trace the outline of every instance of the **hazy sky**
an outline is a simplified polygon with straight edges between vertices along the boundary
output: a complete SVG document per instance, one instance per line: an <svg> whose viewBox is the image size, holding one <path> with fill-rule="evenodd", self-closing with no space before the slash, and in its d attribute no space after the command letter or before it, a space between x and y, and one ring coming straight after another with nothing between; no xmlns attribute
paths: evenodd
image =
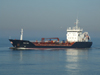
<svg viewBox="0 0 100 75"><path fill-rule="evenodd" d="M24 36L27 37L54 37L66 37L66 30L70 25L70 27L75 26L74 23L78 14L78 18L80 22L79 25L79 26L85 30L83 31L88 31L90 35L90 36L94 37L100 37L100 35L98 35L100 32L100 0L0 0L0 32L2 36L15 36L15 35L19 37L21 27L22 28L24 29Z"/></svg>

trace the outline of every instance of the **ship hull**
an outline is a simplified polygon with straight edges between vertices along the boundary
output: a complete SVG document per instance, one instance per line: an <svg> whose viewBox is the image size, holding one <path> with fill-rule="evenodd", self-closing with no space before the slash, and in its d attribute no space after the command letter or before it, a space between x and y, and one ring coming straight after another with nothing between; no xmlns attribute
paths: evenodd
<svg viewBox="0 0 100 75"><path fill-rule="evenodd" d="M25 40L16 40L10 39L8 40L12 43L13 47L12 49L50 49L48 48L55 49L59 49L63 48L61 49L68 48L90 48L92 44L92 42L75 42L73 45L69 46L62 46L64 45L58 46L37 46L32 43L32 42Z"/></svg>

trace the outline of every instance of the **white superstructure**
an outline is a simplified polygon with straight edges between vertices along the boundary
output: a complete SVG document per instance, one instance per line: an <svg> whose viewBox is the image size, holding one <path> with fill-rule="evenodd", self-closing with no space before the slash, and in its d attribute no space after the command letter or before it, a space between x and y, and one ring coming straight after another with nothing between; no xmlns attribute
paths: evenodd
<svg viewBox="0 0 100 75"><path fill-rule="evenodd" d="M82 41L88 42L90 38L89 34L87 33L89 32L86 32L82 33L83 29L80 29L78 26L79 20L77 18L75 23L76 25L76 26L72 28L70 26L67 30L67 35L66 33L67 41L70 42L84 42Z"/></svg>

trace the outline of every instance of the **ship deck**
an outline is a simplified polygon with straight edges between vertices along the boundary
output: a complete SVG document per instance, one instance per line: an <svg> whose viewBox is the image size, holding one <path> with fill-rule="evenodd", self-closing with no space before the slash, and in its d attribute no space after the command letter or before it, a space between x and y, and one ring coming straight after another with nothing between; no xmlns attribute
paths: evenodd
<svg viewBox="0 0 100 75"><path fill-rule="evenodd" d="M31 42L36 46L71 46L75 43L74 42L70 43L68 42L64 43L54 42Z"/></svg>

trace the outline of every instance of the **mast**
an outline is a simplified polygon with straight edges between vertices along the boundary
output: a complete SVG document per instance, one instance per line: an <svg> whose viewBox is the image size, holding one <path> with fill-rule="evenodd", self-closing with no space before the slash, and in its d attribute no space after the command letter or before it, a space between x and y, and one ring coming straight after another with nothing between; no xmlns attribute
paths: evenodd
<svg viewBox="0 0 100 75"><path fill-rule="evenodd" d="M77 30L78 26L79 21L77 16L76 23L76 28Z"/></svg>
<svg viewBox="0 0 100 75"><path fill-rule="evenodd" d="M21 29L20 41L21 40L23 40L23 29Z"/></svg>

